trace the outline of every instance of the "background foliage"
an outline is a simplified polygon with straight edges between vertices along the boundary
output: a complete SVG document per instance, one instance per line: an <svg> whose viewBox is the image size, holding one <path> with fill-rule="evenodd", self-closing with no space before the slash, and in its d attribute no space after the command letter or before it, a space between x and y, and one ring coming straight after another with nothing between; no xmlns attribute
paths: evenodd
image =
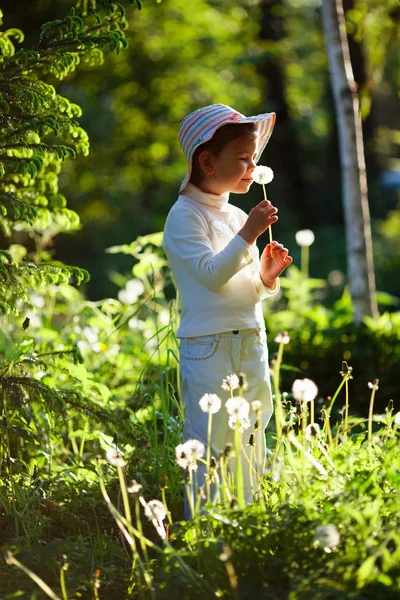
<svg viewBox="0 0 400 600"><path fill-rule="evenodd" d="M182 474L173 457L180 436L183 410L179 398L178 345L174 333L179 311L165 258L160 248L162 225L186 169L175 135L182 116L206 102L225 102L246 113L276 110L279 122L262 160L276 171L270 194L280 208L280 220L274 231L300 262L293 235L298 227L313 226L317 239L311 250L311 279L293 265L282 281L282 296L264 306L272 363L278 347L273 338L285 328L291 336L280 378L288 415L296 409L289 391L295 377L310 377L318 381L317 419L340 383L342 359L354 366L350 387L353 436L339 438L332 452L335 468L328 483L300 462L286 462L280 479L273 470L265 482L268 504L219 515L211 530L207 521L171 527L170 536L177 553L150 556L156 593L205 594L192 581L206 580L222 598L234 593L221 553L228 543L240 583L240 598L251 597L256 587L270 594L280 586L275 598L308 598L312 588L319 597L389 598L398 593L398 492L397 434L390 415L398 399L400 321L397 309L399 254L398 159L398 5L391 1L345 2L353 63L362 102L381 316L376 322L368 320L355 329L343 273L345 255L336 135L318 2L289 0L198 1L194 7L180 0L117 3L105 0L78 2L74 11L71 0L20 2L6 7L0 40L0 225L0 291L2 315L0 335L0 547L13 552L59 590L64 553L68 555L67 583L73 597L93 597L100 576L103 596L125 597L132 565L130 551L119 537L116 524L100 501L98 467L101 463L111 500L121 509L121 491L113 468L104 461L105 451L117 448L127 458L126 478L141 481L145 498L160 497L163 489L175 523L182 516ZM338 525L343 541L338 555L318 554L311 542L316 526L331 521ZM0 567L1 594L6 598L39 593L10 566ZM373 453L365 450L365 418L370 400L369 381L380 378L375 405ZM247 211L261 198L255 188L246 198L232 197ZM342 391L335 403L331 422L342 423L344 398ZM183 577L178 556L197 572L194 580ZM145 523L144 535L159 543L151 523ZM274 428L270 426L267 443L273 448ZM254 556L263 568L254 574ZM142 597L140 585L129 597ZM322 461L320 447L310 449Z"/></svg>

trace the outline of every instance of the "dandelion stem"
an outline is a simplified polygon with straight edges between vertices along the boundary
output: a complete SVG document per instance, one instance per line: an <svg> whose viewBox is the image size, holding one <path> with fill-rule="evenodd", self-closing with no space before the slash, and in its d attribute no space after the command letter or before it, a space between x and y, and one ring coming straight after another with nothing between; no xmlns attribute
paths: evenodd
<svg viewBox="0 0 400 600"><path fill-rule="evenodd" d="M60 572L60 584L63 600L68 600L68 596L66 588L65 579L65 571L67 567L66 563L65 562L61 565Z"/></svg>
<svg viewBox="0 0 400 600"><path fill-rule="evenodd" d="M231 502L232 498L229 488L229 484L227 476L226 465L225 455L221 453L220 458L220 466L222 486L223 492L224 500L229 503Z"/></svg>
<svg viewBox="0 0 400 600"><path fill-rule="evenodd" d="M280 369L283 355L284 343L280 341L278 350L277 357L275 361L273 372L273 380L275 396L275 417L276 431L278 439L281 437L282 432L283 420L283 416L281 403L280 386Z"/></svg>
<svg viewBox="0 0 400 600"><path fill-rule="evenodd" d="M269 240L271 244L273 240L272 235L272 226L270 225L268 229L269 233ZM267 196L265 184L263 182L262 187L263 187L264 199L267 200Z"/></svg>
<svg viewBox="0 0 400 600"><path fill-rule="evenodd" d="M328 473L324 467L306 450L304 448L293 434L292 432L288 432L288 439L301 453L304 456L316 467L320 474L324 475L328 475Z"/></svg>
<svg viewBox="0 0 400 600"><path fill-rule="evenodd" d="M346 394L345 409L344 430L345 431L347 430L348 424L349 403L349 396L348 383L348 379L346 378L345 390Z"/></svg>
<svg viewBox="0 0 400 600"><path fill-rule="evenodd" d="M242 467L241 458L241 434L239 428L241 424L237 421L234 434L235 444L235 450L236 458L235 456L236 464L236 494L239 506L243 508L245 503L244 500L244 488Z"/></svg>
<svg viewBox="0 0 400 600"><path fill-rule="evenodd" d="M368 426L368 441L371 442L372 438L372 424L373 416L374 400L377 387L374 384L371 390L371 394L369 407Z"/></svg>
<svg viewBox="0 0 400 600"><path fill-rule="evenodd" d="M261 479L258 474L256 470L252 464L251 463L251 458L250 460L241 441L241 448L248 464L249 464L250 468L251 471L255 474L259 481L260 483L261 481Z"/></svg>
<svg viewBox="0 0 400 600"><path fill-rule="evenodd" d="M333 439L330 424L330 416L327 410L326 409L322 409L322 415L324 420L323 433L324 434L326 429L326 431L328 435L329 443L330 447L333 443Z"/></svg>
<svg viewBox="0 0 400 600"><path fill-rule="evenodd" d="M305 277L308 277L309 273L309 246L305 245L301 245L301 270Z"/></svg>
<svg viewBox="0 0 400 600"><path fill-rule="evenodd" d="M171 513L168 508L166 500L165 486L162 486L161 491L162 497L162 501L166 510L169 525L172 525L173 522L172 521Z"/></svg>
<svg viewBox="0 0 400 600"><path fill-rule="evenodd" d="M211 444L212 422L212 413L209 409L208 416L208 420L207 443L207 449L206 458L207 462L206 467L206 486L207 502L210 503L210 483L209 474L211 454Z"/></svg>
<svg viewBox="0 0 400 600"><path fill-rule="evenodd" d="M15 566L25 573L34 583L40 587L45 594L53 600L61 600L45 582L37 575L27 567L20 562L9 552L6 555L5 559L7 564Z"/></svg>

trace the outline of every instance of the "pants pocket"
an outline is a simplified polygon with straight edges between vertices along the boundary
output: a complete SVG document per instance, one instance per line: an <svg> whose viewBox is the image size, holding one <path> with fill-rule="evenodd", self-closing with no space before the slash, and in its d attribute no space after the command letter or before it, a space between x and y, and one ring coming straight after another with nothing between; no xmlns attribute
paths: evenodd
<svg viewBox="0 0 400 600"><path fill-rule="evenodd" d="M180 345L180 351L181 359L186 360L206 360L212 357L216 352L218 348L220 339L219 335L209 335L190 338L182 338Z"/></svg>

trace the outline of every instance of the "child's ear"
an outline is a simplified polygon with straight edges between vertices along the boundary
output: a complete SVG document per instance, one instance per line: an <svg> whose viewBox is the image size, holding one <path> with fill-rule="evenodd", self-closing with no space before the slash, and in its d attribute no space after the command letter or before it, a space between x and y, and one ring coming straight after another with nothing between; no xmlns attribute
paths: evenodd
<svg viewBox="0 0 400 600"><path fill-rule="evenodd" d="M212 157L211 153L207 150L203 150L199 155L198 159L199 163L200 166L202 170L206 175L210 175L214 174L215 169L213 164Z"/></svg>

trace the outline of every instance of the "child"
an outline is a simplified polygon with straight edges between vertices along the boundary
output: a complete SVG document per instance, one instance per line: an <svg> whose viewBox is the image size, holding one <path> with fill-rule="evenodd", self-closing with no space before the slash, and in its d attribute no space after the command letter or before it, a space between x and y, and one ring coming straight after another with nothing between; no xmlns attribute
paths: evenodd
<svg viewBox="0 0 400 600"><path fill-rule="evenodd" d="M228 425L228 415L224 406L231 393L220 386L227 375L245 373L248 387L244 395L249 402L261 401L260 426L256 432L256 447L258 451L258 471L263 472L266 450L264 432L273 412L265 329L261 300L279 292L279 275L292 261L287 249L275 241L265 247L260 259L256 240L277 218L277 209L268 201L263 200L248 214L229 203L229 193L244 194L250 189L253 172L271 134L275 121L275 113L267 113L248 118L224 104L215 104L195 110L182 121L179 131L179 141L188 161L188 171L180 187L180 196L169 212L165 225L163 245L176 281L182 304L181 322L176 335L180 340L181 396L185 406L183 440L198 439L207 447L208 413L201 411L199 401L205 393L217 394L222 400L222 409L212 416L211 454L217 458L233 438L233 432ZM242 462L245 501L252 502L249 465L243 455ZM203 485L206 466L198 465L198 486ZM247 442L252 429L247 429L243 437L243 444L248 452ZM255 424L256 414L250 413L251 426ZM185 502L185 516L190 519L190 510Z"/></svg>

